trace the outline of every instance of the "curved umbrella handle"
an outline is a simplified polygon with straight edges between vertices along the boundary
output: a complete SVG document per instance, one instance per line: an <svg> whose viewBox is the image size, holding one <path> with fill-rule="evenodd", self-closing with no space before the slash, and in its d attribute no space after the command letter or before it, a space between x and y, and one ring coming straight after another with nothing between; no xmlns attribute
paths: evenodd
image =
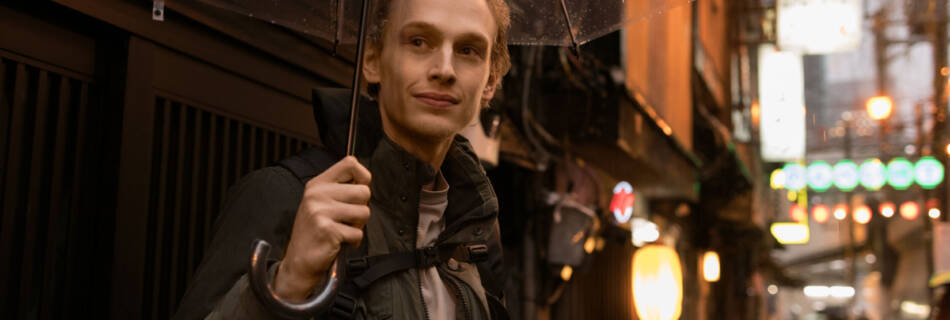
<svg viewBox="0 0 950 320"><path fill-rule="evenodd" d="M339 258L335 259L330 268L331 272L324 288L320 293L310 299L300 303L289 302L279 297L273 290L272 281L269 276L266 262L271 246L267 241L259 239L255 242L250 264L249 281L254 293L267 310L285 317L294 318L303 318L312 317L322 314L332 306L335 297L340 288L344 271L344 265L339 263ZM344 253L342 247L340 253Z"/></svg>

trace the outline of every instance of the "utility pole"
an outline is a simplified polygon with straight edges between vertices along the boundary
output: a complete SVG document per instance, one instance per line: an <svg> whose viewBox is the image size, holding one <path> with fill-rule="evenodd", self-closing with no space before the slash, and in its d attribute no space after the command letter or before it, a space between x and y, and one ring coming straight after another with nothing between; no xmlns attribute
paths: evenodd
<svg viewBox="0 0 950 320"><path fill-rule="evenodd" d="M945 139L944 135L947 127L947 103L945 97L945 90L947 82L947 29L947 0L934 0L934 17L932 25L934 70L934 103L935 109L932 146L932 153L944 166L946 171L948 163L948 156L943 147ZM924 217L925 229L924 235L927 246L926 250L928 278L934 274L933 239L933 225L930 217ZM948 211L948 193L947 181L939 185L936 191L939 208L945 215ZM932 291L928 290L928 300L932 299Z"/></svg>
<svg viewBox="0 0 950 320"><path fill-rule="evenodd" d="M855 205L854 200L854 192L849 190L846 194L846 202L849 213L844 221L847 225L847 234L848 238L845 253L847 261L845 280L852 288L856 288L856 269L855 260L856 256L855 247L855 236L854 229L855 225L853 217L854 209ZM854 115L849 111L844 123L845 127L844 143L845 153L845 159L852 159L852 138L854 127ZM855 320L853 311L855 304L855 298L853 297L848 300L847 315L848 320Z"/></svg>

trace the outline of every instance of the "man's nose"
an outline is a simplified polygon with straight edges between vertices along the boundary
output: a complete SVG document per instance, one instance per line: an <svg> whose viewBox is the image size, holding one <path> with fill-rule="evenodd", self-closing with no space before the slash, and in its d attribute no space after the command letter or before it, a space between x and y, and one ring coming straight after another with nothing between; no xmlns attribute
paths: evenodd
<svg viewBox="0 0 950 320"><path fill-rule="evenodd" d="M456 73L454 67L454 63L453 59L454 55L454 47L447 45L444 46L434 54L432 67L431 67L428 75L430 80L439 82L445 84L453 84L456 80Z"/></svg>

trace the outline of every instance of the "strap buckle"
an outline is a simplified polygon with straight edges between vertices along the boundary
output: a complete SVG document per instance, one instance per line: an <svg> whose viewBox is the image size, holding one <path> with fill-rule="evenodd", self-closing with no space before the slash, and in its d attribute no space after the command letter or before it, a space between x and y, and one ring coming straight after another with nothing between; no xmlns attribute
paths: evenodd
<svg viewBox="0 0 950 320"><path fill-rule="evenodd" d="M349 277L360 275L368 269L368 261L366 257L361 257L359 258L353 258L347 259L346 263L347 271Z"/></svg>
<svg viewBox="0 0 950 320"><path fill-rule="evenodd" d="M329 313L333 316L335 316L340 319L352 319L357 306L357 300L353 297L343 292L339 292L336 296L332 305L331 309Z"/></svg>
<svg viewBox="0 0 950 320"><path fill-rule="evenodd" d="M440 260L439 252L438 248L431 246L418 249L416 254L417 260L417 267L421 268L426 267L430 267L436 265Z"/></svg>
<svg viewBox="0 0 950 320"><path fill-rule="evenodd" d="M487 245L483 244L478 244L472 245L465 246L468 254L468 258L469 262L474 263L481 262L487 260L488 256L488 250Z"/></svg>

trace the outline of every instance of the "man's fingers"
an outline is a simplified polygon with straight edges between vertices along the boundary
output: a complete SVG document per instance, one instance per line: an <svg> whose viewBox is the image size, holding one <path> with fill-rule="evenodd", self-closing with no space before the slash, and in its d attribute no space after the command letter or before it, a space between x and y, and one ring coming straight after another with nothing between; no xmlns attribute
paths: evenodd
<svg viewBox="0 0 950 320"><path fill-rule="evenodd" d="M319 193L324 196L328 196L329 198L340 202L352 204L362 204L364 205L368 203L371 197L370 188L366 185L337 183L339 184L332 184L332 189L327 188L327 189L322 188L313 190L308 190L308 192L312 192Z"/></svg>
<svg viewBox="0 0 950 320"><path fill-rule="evenodd" d="M358 246L363 236L362 229L343 224L337 224L337 229L339 233L343 238L343 242L356 246Z"/></svg>
<svg viewBox="0 0 950 320"><path fill-rule="evenodd" d="M371 182L371 174L354 156L347 156L332 166L322 173L311 180L312 182L314 180L322 182L343 183L353 183L367 185Z"/></svg>
<svg viewBox="0 0 950 320"><path fill-rule="evenodd" d="M338 203L328 213L330 218L336 222L345 224L360 229L363 227L370 216L370 211L369 206L343 203Z"/></svg>

